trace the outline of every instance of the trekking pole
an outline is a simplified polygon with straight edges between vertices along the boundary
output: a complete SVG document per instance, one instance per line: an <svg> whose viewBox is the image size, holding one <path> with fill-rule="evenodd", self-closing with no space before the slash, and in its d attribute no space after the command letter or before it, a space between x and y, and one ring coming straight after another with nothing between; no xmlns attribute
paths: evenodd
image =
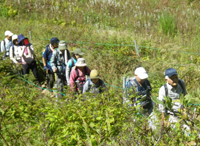
<svg viewBox="0 0 200 146"><path fill-rule="evenodd" d="M126 97L126 91L125 87L126 77L123 77L123 90L124 88L123 95L123 103L125 103Z"/></svg>
<svg viewBox="0 0 200 146"><path fill-rule="evenodd" d="M136 40L135 41L135 48L137 56L139 56L139 48L138 48Z"/></svg>
<svg viewBox="0 0 200 146"><path fill-rule="evenodd" d="M29 34L30 42L32 42L31 31L29 31Z"/></svg>

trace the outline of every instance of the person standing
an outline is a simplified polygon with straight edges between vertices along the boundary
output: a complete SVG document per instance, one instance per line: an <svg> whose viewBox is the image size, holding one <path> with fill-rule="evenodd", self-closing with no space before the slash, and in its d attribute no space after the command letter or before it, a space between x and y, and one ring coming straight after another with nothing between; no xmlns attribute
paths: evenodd
<svg viewBox="0 0 200 146"><path fill-rule="evenodd" d="M10 48L10 52L9 50L10 56L10 58L15 65L17 65L21 64L21 59L19 55L18 42L18 37L16 34L12 36L12 42L13 44Z"/></svg>
<svg viewBox="0 0 200 146"><path fill-rule="evenodd" d="M12 39L13 33L7 30L6 32L5 30L5 38L1 43L1 52L5 52L4 56L2 57L4 58L9 57L9 52L10 48L12 45Z"/></svg>
<svg viewBox="0 0 200 146"><path fill-rule="evenodd" d="M89 92L92 93L96 94L103 93L106 89L107 91L107 89L104 83L100 78L98 71L95 69L90 72L90 76L88 80L86 82L83 87L83 93Z"/></svg>
<svg viewBox="0 0 200 146"><path fill-rule="evenodd" d="M29 74L29 72L31 69L38 83L39 86L40 84L40 82L37 69L37 65L34 57L34 49L32 44L30 43L29 42L28 38L24 37L21 33L19 36L18 34L18 42L19 56L20 56L23 69L23 75Z"/></svg>
<svg viewBox="0 0 200 146"><path fill-rule="evenodd" d="M70 82L71 90L78 93L82 93L83 91L83 87L87 78L88 75L89 77L90 73L90 69L88 68L84 58L79 58L77 61L76 65L75 63L75 68L71 71L70 80Z"/></svg>
<svg viewBox="0 0 200 146"><path fill-rule="evenodd" d="M145 114L146 112L149 116L152 113L153 109L153 103L150 96L151 96L150 91L152 90L151 87L150 83L147 78L148 78L148 75L146 71L143 67L139 67L135 69L135 77L133 78L129 78L131 79L127 81L126 85L129 90L129 95L134 95L136 92L136 97L135 97L131 99L134 106L140 104L142 108L143 108L145 112L146 110Z"/></svg>
<svg viewBox="0 0 200 146"><path fill-rule="evenodd" d="M53 54L52 54L50 62L51 62L51 65L53 72L57 74L57 86L59 91L63 92L63 89L64 85L67 85L66 76L65 77L66 71L66 66L68 61L71 57L70 56L69 50L67 48L66 42L63 40L62 39L59 43L58 48L54 50Z"/></svg>
<svg viewBox="0 0 200 146"><path fill-rule="evenodd" d="M71 81L69 81L71 72L73 67L74 67L76 63L78 58L83 58L81 57L85 54L80 50L82 49L76 48L73 53L73 57L68 61L67 66L66 74L67 84L70 85L70 83L69 82Z"/></svg>
<svg viewBox="0 0 200 146"><path fill-rule="evenodd" d="M53 53L53 51L57 48L58 48L59 39L57 37L53 37L52 39L51 37L50 43L51 44L47 45L45 51L44 51L42 60L43 62L45 72L46 70L47 82L47 87L49 88L53 88L54 83L55 79L54 73L50 63L51 57Z"/></svg>

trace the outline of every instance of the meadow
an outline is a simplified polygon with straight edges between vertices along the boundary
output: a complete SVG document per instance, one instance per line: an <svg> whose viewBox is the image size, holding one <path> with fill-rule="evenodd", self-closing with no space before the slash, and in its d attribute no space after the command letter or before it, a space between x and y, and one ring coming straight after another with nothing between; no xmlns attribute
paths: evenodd
<svg viewBox="0 0 200 146"><path fill-rule="evenodd" d="M177 69L180 78L185 81L187 87L188 95L181 100L191 115L194 115L194 109L196 106L196 113L200 113L200 107L189 104L200 104L200 88L198 87L200 80L199 76L200 58L199 45L200 47L200 36L199 32L200 26L200 13L199 11L200 5L198 0L87 0L7 0L5 1L0 1L0 40L4 40L4 34L5 30L9 30L16 34L23 34L28 37L31 30L31 41L34 47L37 58L41 60L43 51L45 47L49 42L50 38L55 36L62 40L66 40L69 50L73 51L76 47L83 49L86 55L84 57L90 69L98 69L103 80L108 84L109 92L94 98L88 94L86 101L82 95L77 96L77 100L74 100L74 95L67 89L65 92L66 96L58 101L53 97L51 92L45 93L29 83L34 83L33 75L27 78L28 82L16 75L17 68L13 69L10 59L0 60L0 82L1 86L0 91L0 111L1 115L0 124L0 144L3 145L167 145L190 145L190 143L195 141L198 146L199 140L198 133L200 128L199 121L194 118L182 116L181 120L176 129L167 126L163 128L158 126L157 130L153 131L144 126L147 122L148 118L139 114L137 109L121 105L123 96L122 81L122 77L134 76L134 70L136 66L142 66L148 71L149 79L153 87L152 96L157 102L158 90L165 82L163 73L167 68L172 67ZM180 127L185 120L190 120L191 131L188 136ZM135 51L135 39L139 48L139 57ZM155 104L155 113L160 116L157 110L157 103ZM38 61L38 67L41 71L40 63Z"/></svg>

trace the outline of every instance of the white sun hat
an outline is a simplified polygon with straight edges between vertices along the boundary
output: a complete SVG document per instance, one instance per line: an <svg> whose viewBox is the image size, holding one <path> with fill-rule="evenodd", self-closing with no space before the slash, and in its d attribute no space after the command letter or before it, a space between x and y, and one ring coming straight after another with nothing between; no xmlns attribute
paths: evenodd
<svg viewBox="0 0 200 146"><path fill-rule="evenodd" d="M13 33L12 32L7 30L6 32L5 30L5 36L13 36Z"/></svg>
<svg viewBox="0 0 200 146"><path fill-rule="evenodd" d="M148 75L146 71L143 67L138 67L137 69L136 67L135 74L136 75L141 79L147 79L148 77Z"/></svg>
<svg viewBox="0 0 200 146"><path fill-rule="evenodd" d="M18 39L18 35L14 34L12 37L12 41L17 40Z"/></svg>
<svg viewBox="0 0 200 146"><path fill-rule="evenodd" d="M83 67L88 65L85 63L85 59L83 58L78 58L77 62L76 62L75 66L79 67Z"/></svg>

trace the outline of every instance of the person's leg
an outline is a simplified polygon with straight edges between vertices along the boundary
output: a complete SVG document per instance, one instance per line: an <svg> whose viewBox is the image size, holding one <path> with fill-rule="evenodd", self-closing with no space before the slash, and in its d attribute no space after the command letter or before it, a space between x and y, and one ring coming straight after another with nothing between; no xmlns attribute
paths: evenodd
<svg viewBox="0 0 200 146"><path fill-rule="evenodd" d="M23 75L28 74L29 74L29 65L27 64L23 65L25 64L22 65L23 69Z"/></svg>
<svg viewBox="0 0 200 146"><path fill-rule="evenodd" d="M57 75L57 90L59 93L58 96L61 97L62 97L61 93L60 92L63 92L63 87L62 76L58 75L60 76Z"/></svg>
<svg viewBox="0 0 200 146"><path fill-rule="evenodd" d="M40 82L38 74L36 62L34 61L30 66L31 69L34 75L34 76L40 85Z"/></svg>
<svg viewBox="0 0 200 146"><path fill-rule="evenodd" d="M54 73L50 71L49 70L48 77L48 88L53 88L54 83L55 79Z"/></svg>

